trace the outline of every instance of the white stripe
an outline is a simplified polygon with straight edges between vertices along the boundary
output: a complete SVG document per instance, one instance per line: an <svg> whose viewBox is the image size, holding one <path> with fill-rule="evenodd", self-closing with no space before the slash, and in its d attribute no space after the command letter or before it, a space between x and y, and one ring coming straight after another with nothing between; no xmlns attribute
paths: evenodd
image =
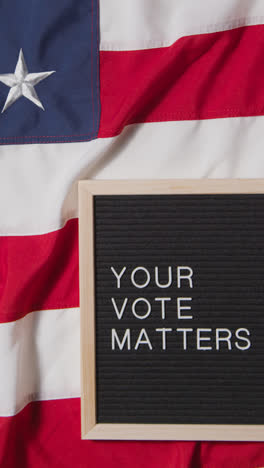
<svg viewBox="0 0 264 468"><path fill-rule="evenodd" d="M263 0L100 0L100 31L101 37L100 50L133 50L169 46L179 38L183 36L227 30L247 25L264 24L264 4Z"/></svg>
<svg viewBox="0 0 264 468"><path fill-rule="evenodd" d="M77 182L80 170L86 171L88 178L93 172L93 164L103 156L105 150L110 144L111 140L94 140L90 142L80 143L38 144L0 146L0 235L14 235L35 234L52 231L62 227L66 220L77 216Z"/></svg>
<svg viewBox="0 0 264 468"><path fill-rule="evenodd" d="M79 329L80 325L78 308L69 309L34 312L15 322L0 324L0 416L9 416L13 415L23 408L29 401L76 397L80 397L80 380Z"/></svg>
<svg viewBox="0 0 264 468"><path fill-rule="evenodd" d="M77 217L77 179L95 178L108 179L150 178L253 177L264 177L264 142L263 137L264 117L254 117L217 119L198 121L181 121L139 124L128 126L118 137L98 140L86 143L8 146L0 148L0 223L2 235L20 235L44 233L60 228L68 218Z"/></svg>

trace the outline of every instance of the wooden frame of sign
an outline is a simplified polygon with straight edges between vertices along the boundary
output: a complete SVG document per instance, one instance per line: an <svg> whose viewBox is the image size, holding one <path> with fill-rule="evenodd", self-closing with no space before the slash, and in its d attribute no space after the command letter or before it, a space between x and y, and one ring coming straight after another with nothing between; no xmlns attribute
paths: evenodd
<svg viewBox="0 0 264 468"><path fill-rule="evenodd" d="M94 197L98 195L129 195L212 194L264 194L264 180L258 179L220 179L182 180L137 180L107 181L79 181L79 211L80 215L79 226L80 268L80 297L81 319L81 433L83 439L119 439L142 440L203 440L264 441L264 425L259 424L137 424L97 423L96 412L96 375L95 310L95 282L94 259Z"/></svg>

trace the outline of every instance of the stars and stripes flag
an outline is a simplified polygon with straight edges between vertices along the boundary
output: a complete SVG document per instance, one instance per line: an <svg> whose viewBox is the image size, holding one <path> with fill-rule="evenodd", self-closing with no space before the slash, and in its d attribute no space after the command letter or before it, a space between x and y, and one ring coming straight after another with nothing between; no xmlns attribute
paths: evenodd
<svg viewBox="0 0 264 468"><path fill-rule="evenodd" d="M132 442L93 442L80 440L80 385L77 208L77 180L89 178L116 179L141 178L264 177L264 1L260 0L71 0L58 1L1 0L0 5L0 351L0 467L54 467L161 468L256 468L264 464L264 445L260 443Z"/></svg>

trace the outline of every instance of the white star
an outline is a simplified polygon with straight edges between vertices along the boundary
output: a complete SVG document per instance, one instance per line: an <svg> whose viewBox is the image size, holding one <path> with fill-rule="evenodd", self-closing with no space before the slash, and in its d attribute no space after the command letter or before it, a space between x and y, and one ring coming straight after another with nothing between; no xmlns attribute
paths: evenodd
<svg viewBox="0 0 264 468"><path fill-rule="evenodd" d="M35 73L29 73L26 65L22 49L20 49L19 55L14 74L9 73L7 74L0 74L0 82L11 88L8 94L6 101L2 110L2 113L9 107L17 100L22 96L27 98L44 111L45 110L34 88L39 82L45 79L55 72L55 71Z"/></svg>

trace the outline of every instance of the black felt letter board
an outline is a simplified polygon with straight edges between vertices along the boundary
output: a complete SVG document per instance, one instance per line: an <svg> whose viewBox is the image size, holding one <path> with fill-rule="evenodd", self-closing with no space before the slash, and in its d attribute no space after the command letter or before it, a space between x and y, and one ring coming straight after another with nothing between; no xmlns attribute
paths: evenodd
<svg viewBox="0 0 264 468"><path fill-rule="evenodd" d="M207 424L264 424L263 390L264 386L263 371L264 342L263 337L264 315L264 195L240 195L218 194L214 195L100 195L94 196L95 289L96 345L96 417L98 423Z"/></svg>

